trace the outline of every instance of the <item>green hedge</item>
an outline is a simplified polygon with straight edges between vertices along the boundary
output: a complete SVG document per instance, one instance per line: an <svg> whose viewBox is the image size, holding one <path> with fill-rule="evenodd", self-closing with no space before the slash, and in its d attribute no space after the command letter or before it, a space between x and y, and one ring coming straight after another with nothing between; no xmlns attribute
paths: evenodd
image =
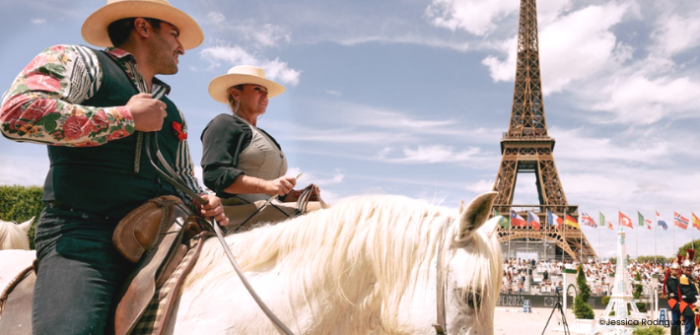
<svg viewBox="0 0 700 335"><path fill-rule="evenodd" d="M664 327L658 326L649 326L645 327L637 327L634 331L633 335L664 335L665 331Z"/></svg>
<svg viewBox="0 0 700 335"><path fill-rule="evenodd" d="M7 221L14 221L20 223L35 217L35 219L29 232L30 246L34 250L34 233L35 227L41 212L46 205L41 200L43 193L43 188L38 186L22 186L16 185L12 186L4 185L0 185L0 219Z"/></svg>

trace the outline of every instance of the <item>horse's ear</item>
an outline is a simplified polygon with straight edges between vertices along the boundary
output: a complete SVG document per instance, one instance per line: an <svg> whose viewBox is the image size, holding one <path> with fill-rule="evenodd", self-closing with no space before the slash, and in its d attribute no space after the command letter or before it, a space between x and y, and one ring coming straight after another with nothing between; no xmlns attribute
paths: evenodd
<svg viewBox="0 0 700 335"><path fill-rule="evenodd" d="M498 193L494 191L485 193L478 196L470 203L465 211L461 213L460 228L460 238L466 236L466 234L470 233L480 228L485 223L491 212L491 209Z"/></svg>
<svg viewBox="0 0 700 335"><path fill-rule="evenodd" d="M22 230L26 233L28 233L33 222L35 218L36 217L32 217L32 218L20 224L19 225Z"/></svg>
<svg viewBox="0 0 700 335"><path fill-rule="evenodd" d="M463 200L460 200L459 211L460 214L462 214L466 208L466 206Z"/></svg>

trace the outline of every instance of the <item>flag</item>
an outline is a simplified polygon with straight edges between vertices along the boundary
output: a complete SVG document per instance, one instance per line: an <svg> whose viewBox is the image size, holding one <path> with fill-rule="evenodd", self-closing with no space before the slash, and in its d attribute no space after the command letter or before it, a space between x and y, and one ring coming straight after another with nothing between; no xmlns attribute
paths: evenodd
<svg viewBox="0 0 700 335"><path fill-rule="evenodd" d="M539 230L541 226L539 218L537 215L530 211L528 211L528 224L534 228L534 230Z"/></svg>
<svg viewBox="0 0 700 335"><path fill-rule="evenodd" d="M691 212L692 216L693 227L700 230L700 220L695 214Z"/></svg>
<svg viewBox="0 0 700 335"><path fill-rule="evenodd" d="M613 224L609 221L607 221L608 228L611 230L614 230Z"/></svg>
<svg viewBox="0 0 700 335"><path fill-rule="evenodd" d="M599 222L600 226L605 226L605 216L601 213L603 212L599 212Z"/></svg>
<svg viewBox="0 0 700 335"><path fill-rule="evenodd" d="M581 223L591 227L596 228L597 226L596 222L593 220L591 216L584 212L582 212L580 219L581 219Z"/></svg>
<svg viewBox="0 0 700 335"><path fill-rule="evenodd" d="M547 211L548 220L548 224L551 225L556 225L558 229L561 229L561 224L562 226L563 221L560 217L554 214L550 211L547 208L546 213Z"/></svg>
<svg viewBox="0 0 700 335"><path fill-rule="evenodd" d="M526 227L527 225L527 221L526 223L525 219L518 215L515 211L511 209L511 222L512 226L517 227Z"/></svg>
<svg viewBox="0 0 700 335"><path fill-rule="evenodd" d="M645 220L642 214L638 211L638 216L639 226L644 226L644 222Z"/></svg>
<svg viewBox="0 0 700 335"><path fill-rule="evenodd" d="M657 220L657 224L658 226L662 226L664 230L667 230L668 228L668 226L664 219L662 218L658 212L656 212Z"/></svg>
<svg viewBox="0 0 700 335"><path fill-rule="evenodd" d="M504 228L509 228L510 224L510 222L508 218L504 216L501 215L498 211L494 209L494 216L498 217L499 215L500 217L500 218L498 222L499 225Z"/></svg>
<svg viewBox="0 0 700 335"><path fill-rule="evenodd" d="M678 213L674 211L674 224L679 227L686 230L689 224L689 220Z"/></svg>
<svg viewBox="0 0 700 335"><path fill-rule="evenodd" d="M624 214L618 211L619 215L619 225L620 225L634 229L633 228L632 222L630 218Z"/></svg>
<svg viewBox="0 0 700 335"><path fill-rule="evenodd" d="M649 219L645 219L645 223L646 223L648 229L651 230L652 230L652 221Z"/></svg>
<svg viewBox="0 0 700 335"><path fill-rule="evenodd" d="M580 229L580 227L576 219L571 216L567 213L565 213L565 216L564 223L569 226Z"/></svg>

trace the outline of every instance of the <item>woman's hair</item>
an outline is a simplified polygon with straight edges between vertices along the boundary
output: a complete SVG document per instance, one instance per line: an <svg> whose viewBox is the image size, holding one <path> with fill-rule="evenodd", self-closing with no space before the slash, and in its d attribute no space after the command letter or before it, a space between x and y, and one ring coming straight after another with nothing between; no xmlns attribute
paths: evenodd
<svg viewBox="0 0 700 335"><path fill-rule="evenodd" d="M232 88L233 89L242 90L244 84L239 84L228 89L228 100L229 106L234 115L237 111L240 105L240 102L236 101L233 97L231 93Z"/></svg>

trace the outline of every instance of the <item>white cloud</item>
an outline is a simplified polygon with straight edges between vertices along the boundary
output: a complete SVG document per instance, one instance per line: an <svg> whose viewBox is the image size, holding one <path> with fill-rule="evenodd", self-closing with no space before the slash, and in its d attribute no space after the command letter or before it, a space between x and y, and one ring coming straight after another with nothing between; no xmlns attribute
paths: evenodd
<svg viewBox="0 0 700 335"><path fill-rule="evenodd" d="M32 20L31 18L31 23L37 25L46 23L46 20L42 18L33 18Z"/></svg>
<svg viewBox="0 0 700 335"><path fill-rule="evenodd" d="M470 160L474 156L480 153L480 149L476 147L471 147L468 149L459 151L455 150L450 146L436 145L431 145L427 146L419 146L414 149L406 147L402 150L405 157L394 159L389 159L388 161L399 163L434 163L457 162Z"/></svg>
<svg viewBox="0 0 700 335"><path fill-rule="evenodd" d="M652 36L656 43L652 46L652 50L668 56L672 56L700 45L700 20L696 19L700 16L700 9L689 13L671 13L660 17L656 23L656 29L653 31Z"/></svg>
<svg viewBox="0 0 700 335"><path fill-rule="evenodd" d="M222 13L218 12L210 12L207 14L207 18L213 23L218 25L224 22L225 22L225 17Z"/></svg>
<svg viewBox="0 0 700 335"><path fill-rule="evenodd" d="M296 189L299 189L305 185L312 183L318 186L324 186L336 184L341 184L345 177L343 173L338 169L335 169L333 176L328 178L324 178L320 177L313 173L306 171L302 171L301 167L289 167L286 176L295 177L302 173L302 176L297 180L299 181L297 185Z"/></svg>
<svg viewBox="0 0 700 335"><path fill-rule="evenodd" d="M513 1L456 0L435 0L425 9L425 14L431 24L435 26L449 29L453 31L462 30L478 36L485 36L497 30L500 26L504 26L505 20L511 20L517 24L519 9L519 2ZM538 25L546 26L563 12L569 9L572 4L572 0L541 0L537 2Z"/></svg>
<svg viewBox="0 0 700 335"><path fill-rule="evenodd" d="M288 29L269 23L261 23L253 19L241 20L229 20L236 23L230 23L221 12L208 12L207 17L214 26L219 30L229 32L242 41L250 42L252 46L260 48L273 47L277 46L282 42L290 43L291 39L291 34Z"/></svg>
<svg viewBox="0 0 700 335"><path fill-rule="evenodd" d="M277 58L273 60L263 59L258 58L239 46L228 47L228 46L208 47L201 51L201 57L209 61L212 67L219 67L222 61L232 66L239 65L252 65L261 67L265 70L267 78L273 80L281 82L295 87L299 82L301 71L290 68L286 62L282 62Z"/></svg>
<svg viewBox="0 0 700 335"><path fill-rule="evenodd" d="M667 76L655 79L633 75L628 77L621 76L610 83L602 90L607 98L593 105L594 110L614 112L617 116L614 122L638 124L652 124L667 116L674 118L688 116L698 118L697 111L700 106L700 83L687 77L675 78Z"/></svg>
<svg viewBox="0 0 700 335"><path fill-rule="evenodd" d="M482 179L474 183L472 183L466 186L466 189L475 193L479 194L487 192L493 190L494 182L493 180L486 180Z"/></svg>
<svg viewBox="0 0 700 335"><path fill-rule="evenodd" d="M425 13L428 18L433 25L453 30L462 29L476 35L483 36L496 29L497 25L496 21L518 10L518 1L493 1L471 0L433 0L431 4L426 8Z"/></svg>
<svg viewBox="0 0 700 335"><path fill-rule="evenodd" d="M337 91L333 90L325 90L325 93L336 97L340 97L341 95L341 93Z"/></svg>
<svg viewBox="0 0 700 335"><path fill-rule="evenodd" d="M615 25L620 22L630 5L610 3L602 6L589 6L556 18L549 25L540 25L539 42L540 63L544 94L561 91L572 82L593 78L601 72L619 68L619 65L631 57L631 51L630 47L617 41L616 36L609 30ZM503 61L492 55L485 58L482 63L489 67L492 79L496 81L512 81L515 77L517 37L513 37L493 45L501 51L509 53L507 59Z"/></svg>

